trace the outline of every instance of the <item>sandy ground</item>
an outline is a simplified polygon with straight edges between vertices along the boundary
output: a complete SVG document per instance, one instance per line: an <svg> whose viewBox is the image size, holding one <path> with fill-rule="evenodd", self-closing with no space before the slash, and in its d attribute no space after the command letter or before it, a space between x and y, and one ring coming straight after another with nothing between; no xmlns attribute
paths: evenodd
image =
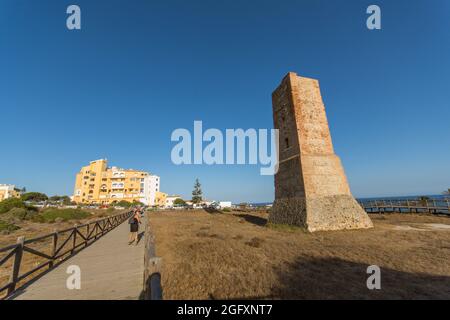
<svg viewBox="0 0 450 320"><path fill-rule="evenodd" d="M204 211L170 211L150 213L150 225L156 237L156 254L163 258L162 284L165 299L231 299L235 298L280 299L450 299L450 217L443 217L405 214L371 215L375 228L368 230L306 233L299 229L267 227L267 213L241 212L210 214ZM381 269L381 290L367 290L368 265L378 265Z"/></svg>

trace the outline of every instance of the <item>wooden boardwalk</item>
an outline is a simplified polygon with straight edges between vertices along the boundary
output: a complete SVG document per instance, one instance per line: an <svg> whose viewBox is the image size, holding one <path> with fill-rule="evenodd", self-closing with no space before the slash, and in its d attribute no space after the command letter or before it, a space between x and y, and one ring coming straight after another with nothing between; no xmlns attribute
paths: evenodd
<svg viewBox="0 0 450 320"><path fill-rule="evenodd" d="M139 231L141 238L137 246L128 245L128 239L129 225L126 221L91 245L58 266L26 287L14 293L10 299L23 300L112 300L139 299L142 295L144 271L144 252L145 240L144 234L146 221L144 217ZM66 273L67 268L72 265L79 266L81 271L81 289L68 290L66 282L70 274Z"/></svg>
<svg viewBox="0 0 450 320"><path fill-rule="evenodd" d="M408 213L422 213L445 214L450 214L450 199L427 199L419 200L421 199L413 200L406 199L404 200L391 200L373 200L359 201L360 205L369 213L387 213L391 212Z"/></svg>

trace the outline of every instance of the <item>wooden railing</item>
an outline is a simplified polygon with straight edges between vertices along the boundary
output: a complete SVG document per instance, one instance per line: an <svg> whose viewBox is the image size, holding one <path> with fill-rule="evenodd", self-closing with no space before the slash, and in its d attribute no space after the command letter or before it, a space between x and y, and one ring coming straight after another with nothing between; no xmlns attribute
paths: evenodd
<svg viewBox="0 0 450 320"><path fill-rule="evenodd" d="M363 208L369 213L383 213L388 212L411 213L422 213L445 214L450 214L450 199L433 199L397 200L390 200L374 200L358 201Z"/></svg>
<svg viewBox="0 0 450 320"><path fill-rule="evenodd" d="M9 279L7 283L3 285L0 282L0 299L8 297L17 289L18 285L23 286L37 277L46 268L50 269L95 241L102 236L119 225L131 216L133 212L128 212L115 215L63 230L53 232L53 233L30 239L19 237L17 243L6 247L0 248L0 254L6 254L0 260L0 267L4 266L12 260L12 262ZM36 257L40 258L38 265L21 274L21 267L23 264L23 257L24 253L28 253ZM47 252L42 248L33 248L31 244L43 244L47 248Z"/></svg>
<svg viewBox="0 0 450 320"><path fill-rule="evenodd" d="M144 300L162 300L161 274L161 270L162 258L156 257L155 246L155 238L149 224L149 218L146 222L145 235L145 241L144 264L144 282L143 287L144 297L143 295ZM147 217L149 217L149 212Z"/></svg>

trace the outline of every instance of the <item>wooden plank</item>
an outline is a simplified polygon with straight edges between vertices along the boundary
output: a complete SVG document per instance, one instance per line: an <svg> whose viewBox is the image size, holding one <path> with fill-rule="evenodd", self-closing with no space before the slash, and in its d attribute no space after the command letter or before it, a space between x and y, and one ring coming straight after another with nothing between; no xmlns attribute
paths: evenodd
<svg viewBox="0 0 450 320"><path fill-rule="evenodd" d="M12 251L7 254L7 255L0 259L0 266L4 264L7 260L10 260L8 259L16 253L16 251L17 245L15 245L13 250L10 250Z"/></svg>
<svg viewBox="0 0 450 320"><path fill-rule="evenodd" d="M29 247L25 246L23 247L23 251L25 251L38 256L51 260L52 258L52 256L46 254L38 251Z"/></svg>
<svg viewBox="0 0 450 320"><path fill-rule="evenodd" d="M15 244L4 247L0 249L0 253L13 249L14 249L18 246L17 243Z"/></svg>
<svg viewBox="0 0 450 320"><path fill-rule="evenodd" d="M24 275L19 276L17 280L20 281L24 279L37 271L47 266L50 262L51 261L47 261L42 263L36 267L30 270L23 274Z"/></svg>
<svg viewBox="0 0 450 320"><path fill-rule="evenodd" d="M55 255L57 255L61 250L70 240L73 234L73 230L72 232L68 237L56 251Z"/></svg>

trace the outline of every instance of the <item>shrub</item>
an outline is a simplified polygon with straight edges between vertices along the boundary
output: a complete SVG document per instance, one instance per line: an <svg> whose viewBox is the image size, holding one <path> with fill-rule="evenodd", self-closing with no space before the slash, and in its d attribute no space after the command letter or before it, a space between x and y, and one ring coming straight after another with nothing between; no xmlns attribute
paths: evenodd
<svg viewBox="0 0 450 320"><path fill-rule="evenodd" d="M42 223L46 222L44 217L40 214L35 214L31 216L30 219L33 222Z"/></svg>
<svg viewBox="0 0 450 320"><path fill-rule="evenodd" d="M24 208L14 208L10 210L7 214L14 218L21 220L32 220L34 217L39 215L36 209L34 208L27 207L26 209Z"/></svg>
<svg viewBox="0 0 450 320"><path fill-rule="evenodd" d="M9 198L0 202L0 214L3 213L5 213L9 211L14 208L25 208L27 207L24 202L20 199L16 198Z"/></svg>
<svg viewBox="0 0 450 320"><path fill-rule="evenodd" d="M186 202L184 200L180 198L176 198L173 203L176 206L186 206Z"/></svg>
<svg viewBox="0 0 450 320"><path fill-rule="evenodd" d="M37 192L28 192L30 193L26 193L21 196L21 200L26 201L32 201L37 202L44 201L48 200L48 198L45 194Z"/></svg>
<svg viewBox="0 0 450 320"><path fill-rule="evenodd" d="M61 203L65 205L70 205L72 202L70 198L71 197L65 196L60 196L56 195L51 197L48 199L52 202Z"/></svg>
<svg viewBox="0 0 450 320"><path fill-rule="evenodd" d="M40 215L43 219L43 221L48 222L55 222L56 219L64 221L73 220L83 219L88 217L92 215L91 214L85 211L78 209L57 209L51 208L43 211Z"/></svg>
<svg viewBox="0 0 450 320"><path fill-rule="evenodd" d="M132 203L129 202L125 200L122 200L118 202L114 205L116 206L126 208L128 208L132 206Z"/></svg>
<svg viewBox="0 0 450 320"><path fill-rule="evenodd" d="M223 208L222 211L225 212L230 212L233 211L229 208Z"/></svg>
<svg viewBox="0 0 450 320"><path fill-rule="evenodd" d="M26 219L28 211L24 208L19 208L15 207L17 208L12 208L8 213L8 215L10 215L15 218L22 220Z"/></svg>
<svg viewBox="0 0 450 320"><path fill-rule="evenodd" d="M20 229L21 228L13 224L0 220L0 232L9 233L16 230Z"/></svg>

